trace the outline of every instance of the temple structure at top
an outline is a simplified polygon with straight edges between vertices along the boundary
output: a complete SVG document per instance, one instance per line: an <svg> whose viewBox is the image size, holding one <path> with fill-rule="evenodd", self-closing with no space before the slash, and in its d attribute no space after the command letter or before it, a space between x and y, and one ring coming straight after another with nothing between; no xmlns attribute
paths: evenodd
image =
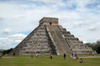
<svg viewBox="0 0 100 66"><path fill-rule="evenodd" d="M39 23L45 25L58 25L58 18L55 18L45 17L41 19Z"/></svg>

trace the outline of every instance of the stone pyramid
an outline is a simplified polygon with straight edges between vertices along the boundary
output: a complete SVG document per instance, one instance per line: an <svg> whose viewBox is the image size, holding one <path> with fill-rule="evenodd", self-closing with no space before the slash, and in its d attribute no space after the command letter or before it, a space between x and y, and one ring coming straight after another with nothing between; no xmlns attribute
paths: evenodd
<svg viewBox="0 0 100 66"><path fill-rule="evenodd" d="M37 55L50 55L52 54L57 55L61 55L65 54L69 55L73 52L77 53L78 54L88 54L95 53L95 51L94 51L89 47L85 46L82 41L81 41L77 38L75 38L73 34L72 36L71 33L64 28L60 25L59 26L58 19L59 18L44 17L40 20L39 25L39 26L34 29L25 39L16 46L12 52L12 54L17 55L32 55L30 54Z"/></svg>

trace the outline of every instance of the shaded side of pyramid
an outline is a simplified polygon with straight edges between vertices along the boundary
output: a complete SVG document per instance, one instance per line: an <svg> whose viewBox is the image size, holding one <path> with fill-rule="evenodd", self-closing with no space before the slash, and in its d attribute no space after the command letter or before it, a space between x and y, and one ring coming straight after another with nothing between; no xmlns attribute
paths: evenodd
<svg viewBox="0 0 100 66"><path fill-rule="evenodd" d="M66 41L70 48L71 48L72 52L73 54L73 52L77 54L96 54L96 51L94 50L90 47L89 47L86 45L81 41L77 38L64 28L61 26L59 26L64 37Z"/></svg>
<svg viewBox="0 0 100 66"><path fill-rule="evenodd" d="M78 54L84 54L97 53L91 49L91 48L84 45L83 42L79 41L79 39L74 37L74 35L70 35L72 34L64 28L60 25L59 26L58 19L58 18L45 17L41 19L39 23L40 23L38 27L29 34L20 44L15 47L15 48L11 53L14 55L32 55L30 54L37 55L52 55L50 54L61 55L65 54L69 55L74 52Z"/></svg>

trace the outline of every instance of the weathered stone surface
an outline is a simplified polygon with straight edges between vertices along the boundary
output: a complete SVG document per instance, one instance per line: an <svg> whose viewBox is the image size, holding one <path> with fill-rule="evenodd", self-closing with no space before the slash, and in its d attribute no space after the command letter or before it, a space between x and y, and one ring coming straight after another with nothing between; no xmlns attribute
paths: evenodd
<svg viewBox="0 0 100 66"><path fill-rule="evenodd" d="M58 23L58 18L43 17L45 18L41 19L39 23L40 23L38 27L29 34L19 45L15 47L15 49L10 53L17 55L32 55L30 54L37 55L48 55L52 54L59 55L63 55L64 53L68 55L69 55L73 52L77 53L78 54L86 54L97 53L91 49L91 48L84 45L83 42L82 42L77 38L74 37L74 35L70 35L72 34L60 25Z"/></svg>

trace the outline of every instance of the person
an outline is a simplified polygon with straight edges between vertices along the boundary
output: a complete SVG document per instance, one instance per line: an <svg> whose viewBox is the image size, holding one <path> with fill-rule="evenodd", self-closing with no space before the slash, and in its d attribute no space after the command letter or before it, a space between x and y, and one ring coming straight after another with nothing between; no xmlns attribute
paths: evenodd
<svg viewBox="0 0 100 66"><path fill-rule="evenodd" d="M13 56L15 56L15 53L13 53Z"/></svg>
<svg viewBox="0 0 100 66"><path fill-rule="evenodd" d="M83 59L81 57L80 59L80 63L83 63Z"/></svg>
<svg viewBox="0 0 100 66"><path fill-rule="evenodd" d="M1 59L3 55L3 54L1 52L0 57Z"/></svg>
<svg viewBox="0 0 100 66"><path fill-rule="evenodd" d="M75 58L77 61L78 57L77 54L75 54Z"/></svg>
<svg viewBox="0 0 100 66"><path fill-rule="evenodd" d="M33 58L33 54L31 54L31 58Z"/></svg>
<svg viewBox="0 0 100 66"><path fill-rule="evenodd" d="M66 54L63 55L65 61L66 58Z"/></svg>
<svg viewBox="0 0 100 66"><path fill-rule="evenodd" d="M94 53L91 52L91 55L94 56Z"/></svg>
<svg viewBox="0 0 100 66"><path fill-rule="evenodd" d="M50 59L52 59L52 56L50 56Z"/></svg>

